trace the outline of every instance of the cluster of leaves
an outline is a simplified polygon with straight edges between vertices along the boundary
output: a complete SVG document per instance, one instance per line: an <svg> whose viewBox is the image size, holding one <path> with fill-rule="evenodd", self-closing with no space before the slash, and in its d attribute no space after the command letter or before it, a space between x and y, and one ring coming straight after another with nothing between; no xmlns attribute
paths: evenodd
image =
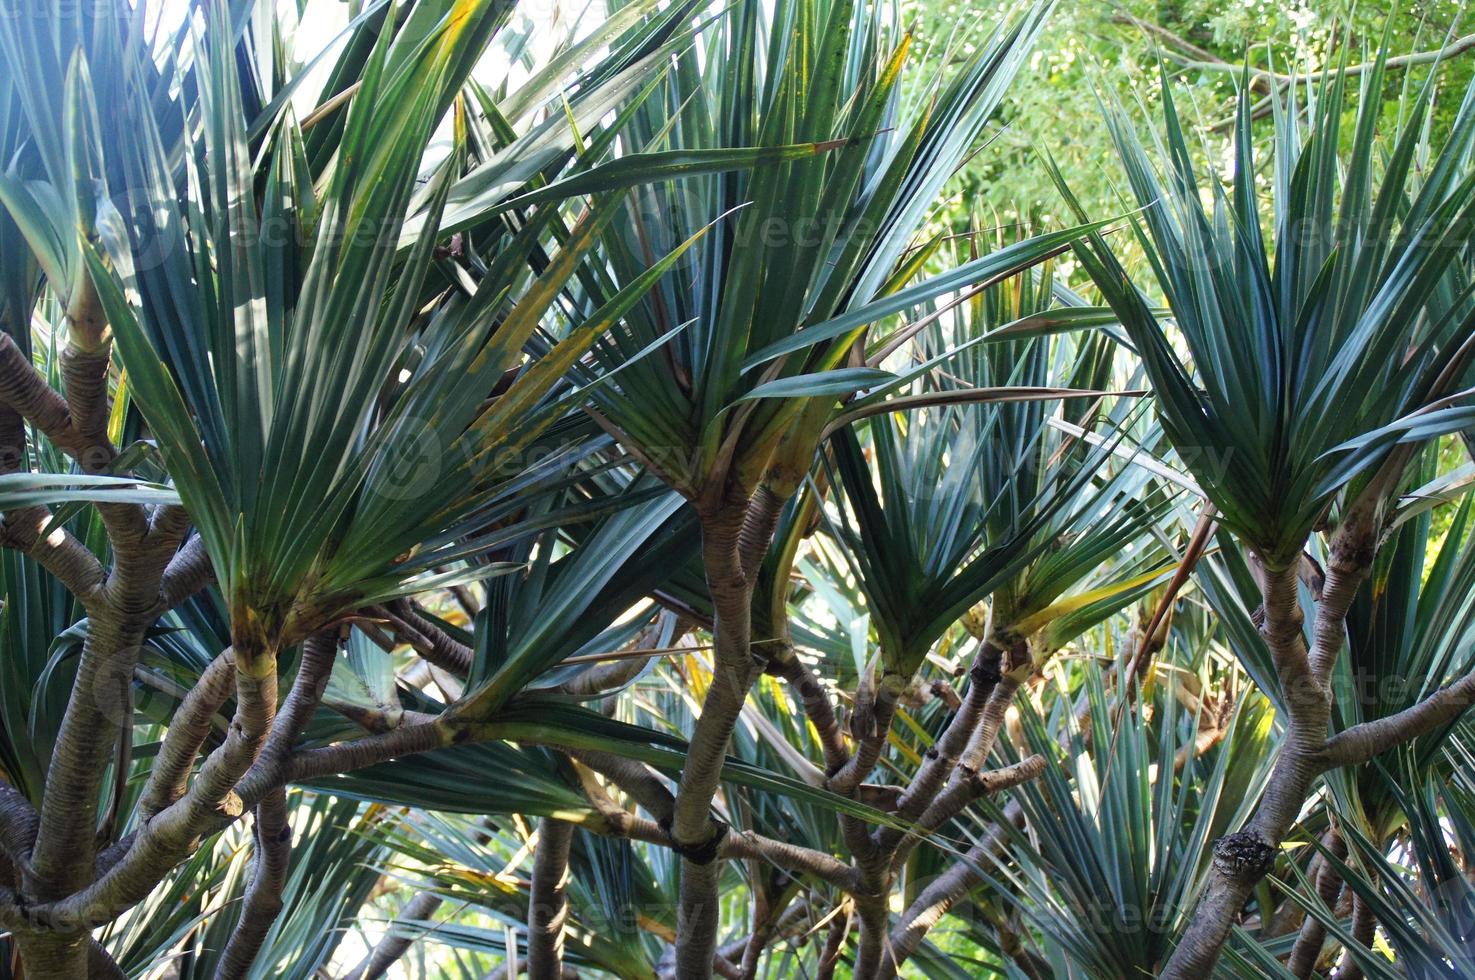
<svg viewBox="0 0 1475 980"><path fill-rule="evenodd" d="M1160 968L1183 936L1219 837L1245 824L1269 782L1286 723L1279 667L1261 635L1263 568L1328 562L1322 535L1378 479L1393 484L1381 549L1348 611L1331 730L1396 716L1475 668L1475 561L1469 483L1474 98L1458 73L1408 73L1399 99L1381 48L1369 70L1276 88L1267 129L1247 95L1229 124L1231 179L1206 178L1163 72L1154 137L1107 93L1094 123L1114 147L1131 217L1079 185L1079 164L1043 168L1077 227L997 233L977 200L957 235L931 229L951 180L967 166L1052 23L1049 3L1007 14L920 57L886 5L812 0L620 3L522 72L531 41L504 0L364 4L318 60L298 64L275 3L192 4L182 23L98 6L4 21L0 45L19 70L0 79L0 328L52 387L92 291L117 344L108 437L123 450L104 472L80 472L36 427L0 491L4 511L54 505L49 525L109 559L109 503L185 508L215 580L152 622L126 679L131 715L107 775L101 845L124 849L148 823L139 801L172 724L222 648L265 660L290 690L310 635L336 636L332 675L293 747L305 757L418 729L465 734L426 750L302 778L288 795L291 867L251 977L346 973L382 938L412 942L419 975L476 977L528 957L531 862L548 825L574 823L562 956L572 968L624 977L660 976L677 933L681 856L628 830L589 754L632 759L663 787L681 780L708 691L726 681L707 652L723 625L702 547L721 508L765 491L783 502L771 543L749 571L753 653L770 668L741 703L713 808L731 830L849 861L857 823L898 829L888 807L936 757L978 651L1001 650L1013 705L989 765L1042 761L1038 778L958 810L897 862L902 909L961 867L970 878L905 967L926 976L1125 977ZM1286 976L1300 943L1316 968L1457 977L1470 968L1475 729L1456 720L1365 763L1329 772L1225 948L1229 974ZM0 778L39 808L92 626L81 603L24 548L0 553ZM212 835L94 938L127 976L216 976L247 907L256 843L236 825ZM831 879L754 859L723 864L720 952L731 969L784 977L858 960L845 939L854 899ZM873 781L835 792L829 739L780 666L795 656L834 711L892 698ZM1069 289L1056 258L1070 249L1093 288ZM981 173L1008 194L1016 153ZM228 742L228 705L204 737L207 753Z"/></svg>

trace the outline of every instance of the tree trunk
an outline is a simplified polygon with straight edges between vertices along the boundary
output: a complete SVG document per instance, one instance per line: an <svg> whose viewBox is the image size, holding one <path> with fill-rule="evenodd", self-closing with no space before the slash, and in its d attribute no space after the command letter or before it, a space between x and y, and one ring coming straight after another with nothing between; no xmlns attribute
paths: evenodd
<svg viewBox="0 0 1475 980"><path fill-rule="evenodd" d="M252 873L238 920L223 954L216 980L239 980L247 975L270 930L283 908L282 891L287 877L291 851L291 829L287 819L285 791L279 787L270 791L256 808L254 832L254 857Z"/></svg>
<svg viewBox="0 0 1475 980"><path fill-rule="evenodd" d="M677 974L681 978L710 976L716 951L719 914L720 845L726 829L714 821L709 810L718 788L727 746L756 671L750 649L752 585L745 573L739 548L745 509L730 506L720 515L703 523L703 559L714 608L714 672L688 748L669 833L682 858L676 957Z"/></svg>
<svg viewBox="0 0 1475 980"><path fill-rule="evenodd" d="M857 895L855 899L859 928L855 966L853 972L854 980L871 980L881 975L885 944L887 939L889 888L883 888L878 895Z"/></svg>
<svg viewBox="0 0 1475 980"><path fill-rule="evenodd" d="M557 980L561 976L565 921L567 917L568 860L574 827L572 823L544 816L539 823L537 845L535 851L527 924L527 972L530 980Z"/></svg>
<svg viewBox="0 0 1475 980"><path fill-rule="evenodd" d="M69 935L53 933L16 933L14 937L23 967L23 976L29 980L76 980L90 975L89 962L90 936L84 931Z"/></svg>
<svg viewBox="0 0 1475 980"><path fill-rule="evenodd" d="M1325 939L1325 928L1317 918L1308 914L1303 922L1293 950L1287 962L1288 970L1302 980L1310 976L1321 954ZM1331 863L1323 859L1315 878L1315 888L1322 902L1330 908L1334 908L1343 883ZM1344 859L1347 852L1345 842L1333 829L1323 836L1323 844L1339 859Z"/></svg>
<svg viewBox="0 0 1475 980"><path fill-rule="evenodd" d="M385 975L390 967L405 955L413 944L415 937L411 935L397 934L392 926L357 969L346 976L343 980L378 980ZM397 919L411 921L426 920L438 910L443 901L441 896L433 892L422 892L406 903Z"/></svg>
<svg viewBox="0 0 1475 980"><path fill-rule="evenodd" d="M1311 671L1302 626L1296 565L1283 569L1266 569L1263 587L1265 619L1262 631L1274 659L1290 719L1285 740L1258 808L1247 828L1216 841L1208 886L1200 898L1193 917L1161 975L1169 980L1199 980L1212 975L1225 941L1254 888L1271 867L1316 778L1325 768L1326 733L1330 714L1330 690ZM1318 636L1326 632L1318 622Z"/></svg>

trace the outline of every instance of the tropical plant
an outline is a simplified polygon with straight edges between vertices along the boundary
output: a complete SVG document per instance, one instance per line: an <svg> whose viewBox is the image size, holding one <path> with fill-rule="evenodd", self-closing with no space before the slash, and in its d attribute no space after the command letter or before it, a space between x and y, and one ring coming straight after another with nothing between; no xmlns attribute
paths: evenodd
<svg viewBox="0 0 1475 980"><path fill-rule="evenodd" d="M1475 93L1448 51L1351 57L1312 78L1246 69L1228 157L1189 141L1169 74L1135 117L1100 84L1101 135L1118 149L1125 199L1040 155L1013 222L951 193L988 178L996 202L1023 163L990 145L1075 12L1022 4L932 38L894 4L827 0L613 2L578 19L501 0L375 0L339 8L268 1L4 3L0 47L0 978L756 976L1459 976L1468 970L1473 733L1470 377ZM1050 180L1078 224L1053 223L1029 197ZM1161 26L1170 62L1192 43Z"/></svg>
<svg viewBox="0 0 1475 980"><path fill-rule="evenodd" d="M1213 966L1242 906L1275 860L1316 779L1327 770L1360 762L1449 723L1475 698L1475 675L1466 675L1393 714L1329 731L1335 699L1332 677L1344 646L1348 612L1410 485L1422 440L1467 427L1471 409L1462 403L1475 339L1469 301L1466 224L1475 202L1467 170L1475 104L1468 93L1444 144L1430 147L1424 124L1436 90L1432 79L1412 90L1390 135L1381 133L1382 56L1360 81L1354 130L1344 159L1341 128L1352 86L1345 72L1306 82L1306 108L1296 87L1275 101L1269 203L1263 207L1249 98L1240 100L1233 173L1228 183L1200 184L1170 97L1157 147L1161 170L1116 106L1106 107L1128 181L1143 211L1140 240L1186 350L1179 348L1097 234L1077 253L1134 342L1159 400L1165 431L1227 526L1244 545L1260 588L1262 627L1287 732L1265 795L1249 826L1216 842L1213 869L1193 922L1164 971L1172 977L1199 976ZM1325 536L1325 573L1316 575L1311 636L1304 634L1300 582L1312 534Z"/></svg>

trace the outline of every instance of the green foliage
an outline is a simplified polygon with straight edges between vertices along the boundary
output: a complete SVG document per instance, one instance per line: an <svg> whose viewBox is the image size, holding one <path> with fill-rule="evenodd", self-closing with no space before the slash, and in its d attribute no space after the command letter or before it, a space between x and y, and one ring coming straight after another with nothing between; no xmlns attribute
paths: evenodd
<svg viewBox="0 0 1475 980"><path fill-rule="evenodd" d="M1262 163L1249 122L1249 98L1239 101L1234 174L1229 186L1200 182L1172 96L1165 96L1165 125L1153 156L1115 105L1104 110L1145 225L1140 238L1155 285L1165 296L1186 351L1181 351L1099 235L1078 256L1134 341L1162 405L1164 426L1180 455L1229 524L1271 564L1291 562L1337 492L1390 457L1393 446L1464 428L1470 421L1468 408L1442 401L1459 390L1467 371L1470 312L1465 264L1466 228L1475 199L1464 171L1475 123L1467 97L1445 144L1430 147L1422 120L1435 88L1428 84L1410 98L1405 122L1388 135L1379 131L1381 61L1363 79L1352 147L1344 157L1339 140L1349 84L1341 75L1309 85L1304 116L1299 94L1273 102L1277 123L1268 158L1274 176L1268 201L1256 178Z"/></svg>
<svg viewBox="0 0 1475 980"><path fill-rule="evenodd" d="M729 971L771 977L864 971L868 941L891 949L936 881L968 873L901 970L920 976L1130 977L1164 969L1216 869L1215 841L1244 827L1275 783L1295 698L1265 626L1264 570L1300 569L1297 600L1313 625L1331 571L1363 556L1371 569L1321 643L1334 646L1327 734L1402 716L1471 674L1475 605L1470 458L1475 116L1470 59L1425 57L1461 30L1456 0L1390 12L1335 3L869 5L851 0L611 3L572 28L508 0L356 3L328 17L342 35L312 38L316 5L234 0L171 9L97 1L0 19L0 390L0 582L0 975L58 931L49 916L70 901L100 915L93 937L126 977L345 977L382 938L409 940L396 975L476 978L534 955L540 821L572 824L563 961L594 976L663 977L678 930L691 928L678 883L706 854L671 846L671 792L694 766L720 773L717 944ZM1220 969L1229 976L1284 976L1299 934L1325 937L1316 968L1441 977L1468 973L1475 733L1462 716L1316 782L1237 917ZM97 865L80 897L34 880L35 831L72 809L64 718L96 709ZM732 512L753 625L726 752L699 759L698 719L725 673L711 651L724 624L702 547ZM261 911L272 779L290 782L280 910ZM1366 556L1331 553L1331 531L1365 501L1380 524ZM118 358L90 400L76 365L112 345ZM183 802L149 800L184 739ZM225 951L259 921L262 949L234 974ZM864 743L880 755L851 787L834 778ZM102 466L75 457L83 424L111 450ZM995 790L1003 768L1038 754L1036 778ZM174 518L192 531L154 554ZM91 553L98 582L66 562Z"/></svg>

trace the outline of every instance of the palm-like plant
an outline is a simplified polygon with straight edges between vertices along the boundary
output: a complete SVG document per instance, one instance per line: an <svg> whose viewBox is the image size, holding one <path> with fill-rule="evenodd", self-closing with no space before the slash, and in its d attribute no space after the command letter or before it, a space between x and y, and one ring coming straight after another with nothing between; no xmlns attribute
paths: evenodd
<svg viewBox="0 0 1475 980"><path fill-rule="evenodd" d="M1056 759L1060 750L1043 718L1031 710L1022 711L1028 747L1052 760L1040 779L1023 786L1018 795L1028 827L1038 831L1034 839L1007 820L999 824L1007 833L1006 849L983 868L1022 917L1052 941L1039 954L1058 976L1125 977L1148 971L1161 962L1184 923L1197 877L1207 862L1214 832L1241 819L1270 770L1255 736L1265 708L1252 702L1227 723L1230 735L1201 756L1192 744L1200 721L1184 711L1168 688L1150 725L1141 711L1126 715L1126 729L1116 732L1098 671L1084 674L1090 727L1074 734L1063 748L1075 771Z"/></svg>
<svg viewBox="0 0 1475 980"><path fill-rule="evenodd" d="M831 440L845 506L834 520L879 636L880 680L861 684L851 732L860 746L837 778L843 786L866 779L888 737L897 695L910 683L933 646L966 614L987 599L986 611L974 626L980 640L968 671L968 687L955 714L924 737L916 750L925 757L898 798L897 815L929 832L954 815L987 757L1017 688L1069 640L1132 601L1168 570L1142 533L1168 499L1145 490L1146 473L1131 466L1108 467L1113 440L1086 444L1069 432L1075 426L1046 424L1052 417L1037 399L1088 397L1100 401L1111 377L1111 356L1097 356L1102 337L1087 337L1082 351L1071 341L1015 336L1046 331L1057 321L1085 313L1079 306L1055 307L1057 290L1049 270L1013 278L977 295L916 337L922 359L914 391L896 403L917 408L902 415L862 400L851 414L865 419L875 475L852 429ZM871 846L857 843L874 890L886 891L917 839L905 839L894 827L876 830ZM887 924L882 911L861 927L878 950ZM1051 385L1063 362L1078 365L1069 386ZM894 945L887 969L910 954L910 945ZM1066 406L1056 421L1084 416Z"/></svg>
<svg viewBox="0 0 1475 980"><path fill-rule="evenodd" d="M987 38L923 104L902 98L910 39L858 5L843 2L777 5L771 15L756 3L741 3L704 38L704 51L688 50L676 59L666 83L633 114L625 133L635 146L668 145L696 153L728 145L804 143L833 146L834 152L753 172L713 175L699 186L651 186L631 222L605 237L611 263L627 276L675 241L715 221L718 226L612 338L594 348L609 368L666 337L663 356L635 363L593 394L594 411L618 441L692 502L702 529L703 563L715 619L717 677L696 724L671 823L672 839L686 854L679 969L705 970L715 946L718 871L712 857L724 831L709 815L723 753L756 670L751 615L754 581L784 505L802 485L838 398L891 379L883 370L854 363L870 323L945 291L1039 261L1066 240L1043 235L903 290L918 261L906 252L940 185L964 157L1024 57L1048 7L1037 5Z"/></svg>
<svg viewBox="0 0 1475 980"><path fill-rule="evenodd" d="M1464 426L1469 409L1458 404L1472 349L1463 227L1475 202L1467 167L1475 106L1466 98L1443 146L1430 149L1417 122L1435 95L1432 79L1416 91L1385 146L1380 141L1382 59L1364 73L1349 151L1342 157L1341 123L1349 98L1347 76L1333 73L1308 88L1311 103L1303 114L1296 85L1276 100L1270 202L1263 206L1248 98L1240 102L1231 186L1200 184L1170 96L1158 148L1161 169L1116 108L1107 109L1127 178L1143 212L1140 240L1190 361L1098 236L1078 254L1141 354L1160 404L1165 430L1226 523L1252 549L1262 590L1265 635L1288 717L1288 734L1263 803L1247 828L1220 841L1209 887L1166 972L1175 978L1199 975L1216 961L1234 917L1273 859L1318 774L1333 765L1364 758L1443 722L1470 702L1462 692L1425 700L1397 719L1326 739L1333 698L1330 677L1341 652L1347 610L1373 562L1389 511L1420 440ZM1311 638L1304 637L1297 582L1302 550L1317 527L1326 529L1328 559ZM1427 170L1414 170L1421 151L1434 154Z"/></svg>
<svg viewBox="0 0 1475 980"><path fill-rule="evenodd" d="M115 457L106 435L109 329L115 331L134 395L177 491L109 493L102 507L118 574L103 588L99 564L68 536L53 567L91 613L76 683L52 753L27 890L43 901L67 900L27 954L34 971L74 971L88 947L76 924L115 914L143 896L238 793L262 798L257 821L284 825L281 764L333 659L325 637L306 655L278 719L277 655L362 605L499 570L496 564L437 574L477 553L457 544L499 518L498 488L520 487L557 467L556 459L509 474L488 463L497 450L527 452L566 409L556 394L562 372L654 279L640 276L587 316L536 366L497 389L611 215L615 202L600 202L565 236L558 255L529 271L525 261L559 211L559 193L481 241L507 243L483 280L430 282L439 220L467 162L464 79L509 5L428 2L359 25L341 65L359 76L328 142L307 139L289 111L237 73L233 58L268 38L236 42L238 8L218 6L181 31L173 80L156 70L142 20L120 21L99 4L48 28L44 18L12 17L5 42L34 68L36 85L16 89L42 179L7 178L6 206L54 285L72 346L64 404L25 363L14 363L14 410L91 470ZM130 676L169 559L194 589L211 567L230 609L229 647L182 711L206 719L234 690L236 721L194 784L185 779L204 732L172 725L142 805L153 817L103 876L91 881L98 789L114 739L94 737L126 721L117 692L97 687L107 670ZM513 146L497 163L523 166L523 183L567 159L535 138ZM454 146L417 192L417 175L436 124L454 106ZM276 844L261 849L248 903L280 873ZM264 923L250 921L227 973L249 962ZM48 545L45 514L32 512L29 548ZM423 486L407 485L404 462L433 468ZM64 140L37 124L58 112L68 120ZM629 80L612 71L589 82L628 91ZM406 218L419 209L418 237L401 245ZM662 39L637 29L626 42L635 50ZM196 545L174 554L190 522L200 531ZM448 377L458 378L457 399L442 399ZM420 736L448 742L438 722Z"/></svg>

